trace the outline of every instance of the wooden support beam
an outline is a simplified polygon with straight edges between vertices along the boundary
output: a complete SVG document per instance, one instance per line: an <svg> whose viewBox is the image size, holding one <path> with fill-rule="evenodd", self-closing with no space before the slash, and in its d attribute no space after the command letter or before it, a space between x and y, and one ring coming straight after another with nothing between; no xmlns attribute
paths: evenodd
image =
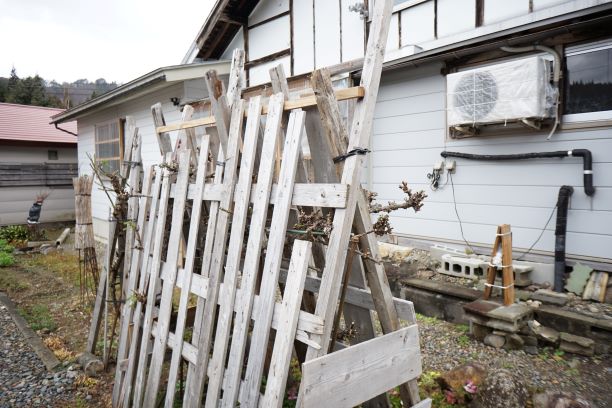
<svg viewBox="0 0 612 408"><path fill-rule="evenodd" d="M211 116L203 118L195 119L190 121L177 123L168 125L158 125L156 122L156 132L159 134L184 129L202 126L216 126L216 120L214 116ZM284 111L290 111L296 109L302 108L304 109L316 106L317 103L315 95L311 95L306 97L285 101L283 108ZM365 94L365 88L361 86L354 87L334 90L337 101L360 98L363 98ZM268 115L268 104L264 104L262 108L262 115Z"/></svg>

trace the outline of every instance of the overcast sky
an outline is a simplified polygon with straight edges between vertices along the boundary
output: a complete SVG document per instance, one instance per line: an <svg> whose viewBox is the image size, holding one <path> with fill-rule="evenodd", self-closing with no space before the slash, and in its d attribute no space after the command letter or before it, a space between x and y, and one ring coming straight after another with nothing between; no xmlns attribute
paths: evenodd
<svg viewBox="0 0 612 408"><path fill-rule="evenodd" d="M8 77L14 65L20 78L37 74L48 80L66 81L70 82L83 78L94 80L99 78L124 83L162 66L179 64L206 18L214 0L183 0L177 1L137 0L0 0L0 76Z"/></svg>

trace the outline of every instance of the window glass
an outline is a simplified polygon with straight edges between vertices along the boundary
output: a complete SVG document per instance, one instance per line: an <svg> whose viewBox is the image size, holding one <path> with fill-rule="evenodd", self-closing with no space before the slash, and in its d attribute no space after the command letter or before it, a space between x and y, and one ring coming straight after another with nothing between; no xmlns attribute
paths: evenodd
<svg viewBox="0 0 612 408"><path fill-rule="evenodd" d="M121 146L122 142L121 125L121 121L115 121L107 123L96 125L95 130L95 137L96 153L95 160L97 164L101 166L102 170L107 173L112 173L118 171L122 157L122 150Z"/></svg>
<svg viewBox="0 0 612 408"><path fill-rule="evenodd" d="M566 57L566 71L565 114L572 114L605 111L612 110L612 44L608 48L600 47L590 50L585 50L574 53L568 53Z"/></svg>

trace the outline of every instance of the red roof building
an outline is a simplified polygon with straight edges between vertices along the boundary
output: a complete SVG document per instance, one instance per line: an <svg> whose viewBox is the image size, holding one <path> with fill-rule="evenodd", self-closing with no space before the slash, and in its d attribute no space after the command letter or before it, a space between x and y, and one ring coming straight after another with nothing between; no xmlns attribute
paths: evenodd
<svg viewBox="0 0 612 408"><path fill-rule="evenodd" d="M56 128L54 125L50 124L51 116L61 113L63 109L52 108L4 103L0 103L0 143L13 142L20 142L54 144L77 144L77 137L72 135L77 133L77 126L76 122L69 122L61 125L61 129L74 133L71 134Z"/></svg>

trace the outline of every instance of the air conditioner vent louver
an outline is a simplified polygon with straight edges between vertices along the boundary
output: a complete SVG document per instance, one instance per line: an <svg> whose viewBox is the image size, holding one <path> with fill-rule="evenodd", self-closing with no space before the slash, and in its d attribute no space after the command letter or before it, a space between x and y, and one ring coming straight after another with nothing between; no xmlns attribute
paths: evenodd
<svg viewBox="0 0 612 408"><path fill-rule="evenodd" d="M553 89L549 81L550 75L550 69L549 62L540 56L536 56L447 75L447 123L449 127L460 126L476 126L484 124L503 123L530 118L541 119L551 117L553 102Z"/></svg>

